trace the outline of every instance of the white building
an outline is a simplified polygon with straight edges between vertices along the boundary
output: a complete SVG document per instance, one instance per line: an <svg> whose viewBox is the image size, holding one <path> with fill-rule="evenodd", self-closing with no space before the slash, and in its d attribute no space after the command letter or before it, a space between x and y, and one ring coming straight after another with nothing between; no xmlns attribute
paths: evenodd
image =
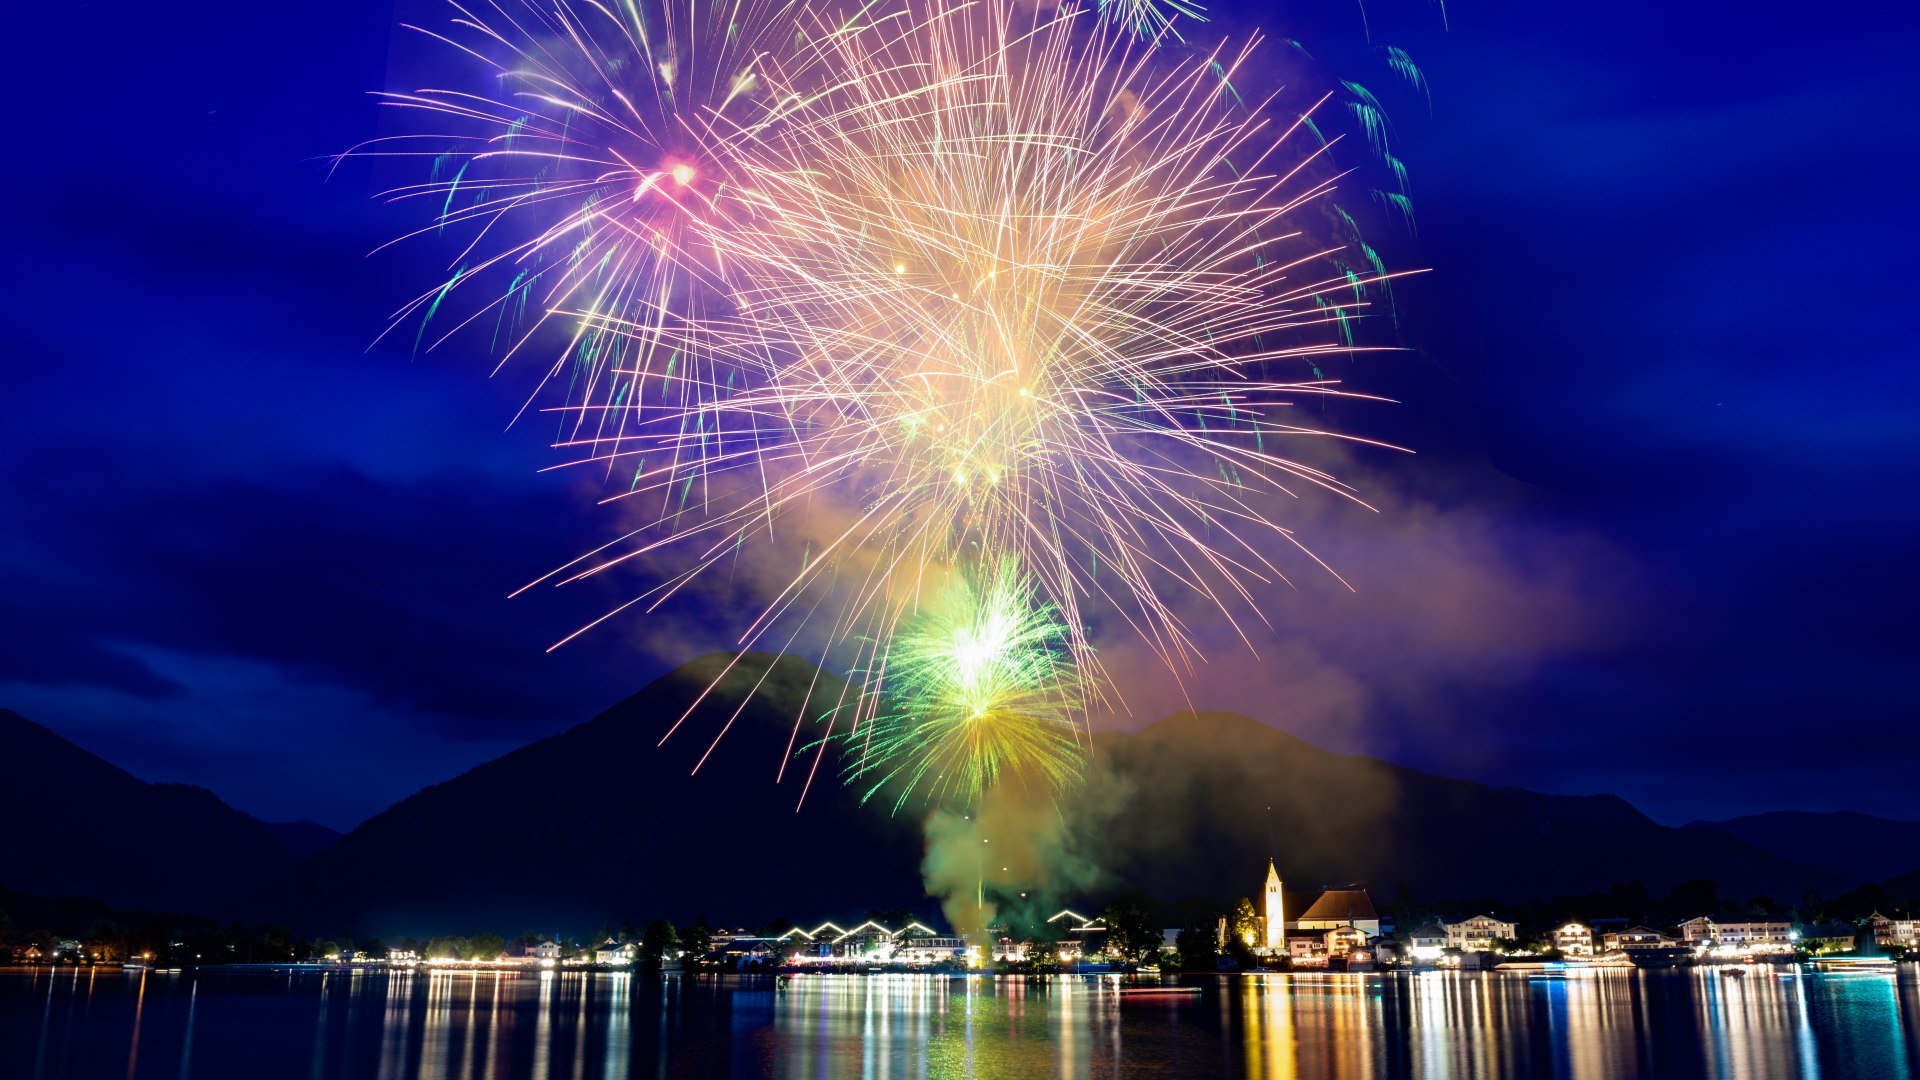
<svg viewBox="0 0 1920 1080"><path fill-rule="evenodd" d="M1728 953L1784 953L1792 950L1795 939L1791 923L1787 920L1736 918L1717 918L1709 916L1700 916L1680 923L1681 940L1687 945L1696 949L1708 949Z"/></svg>
<svg viewBox="0 0 1920 1080"><path fill-rule="evenodd" d="M1867 925L1879 946L1883 948L1896 947L1913 948L1920 943L1920 919L1906 918L1891 918L1876 911L1867 919Z"/></svg>
<svg viewBox="0 0 1920 1080"><path fill-rule="evenodd" d="M1517 924L1490 914L1481 914L1458 922L1445 924L1448 947L1465 952L1484 952L1492 950L1497 939L1514 939L1517 935Z"/></svg>
<svg viewBox="0 0 1920 1080"><path fill-rule="evenodd" d="M1444 924L1435 919L1408 934L1406 939L1409 958L1417 963L1433 963L1439 960L1447 947L1448 935Z"/></svg>
<svg viewBox="0 0 1920 1080"><path fill-rule="evenodd" d="M1571 922L1556 929L1553 934L1553 945L1565 957L1591 957L1594 953L1594 940L1592 930L1589 926L1578 922Z"/></svg>

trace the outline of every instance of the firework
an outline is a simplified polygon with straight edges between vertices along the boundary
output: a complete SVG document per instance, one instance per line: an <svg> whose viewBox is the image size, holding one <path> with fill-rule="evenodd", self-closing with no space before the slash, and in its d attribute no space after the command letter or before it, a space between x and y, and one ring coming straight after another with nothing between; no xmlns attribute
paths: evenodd
<svg viewBox="0 0 1920 1080"><path fill-rule="evenodd" d="M761 608L740 618L741 646L852 651L853 699L834 712L865 753L856 775L913 789L976 794L1023 759L1058 784L1078 759L1074 714L1100 677L1090 624L1108 618L1139 632L1177 673L1199 655L1176 604L1197 593L1238 626L1259 584L1284 579L1283 548L1311 559L1276 511L1303 486L1354 494L1287 448L1326 431L1290 418L1300 401L1349 395L1319 368L1323 358L1355 352L1350 326L1386 275L1293 224L1334 188L1312 112L1245 98L1235 84L1259 43L1205 53L1159 49L1167 23L1158 6L1047 7L1000 1L803 9L782 2L648 7L530 1L465 10L439 38L485 65L485 92L425 90L389 101L458 130L384 141L361 152L426 156L435 176L393 194L434 204L433 230L463 235L449 279L401 312L427 335L448 295L506 276L484 305L435 336L490 319L506 358L548 342L559 351L542 384L565 384L555 442L574 464L604 469L639 520L629 533L541 580L572 581L632 559L669 560L656 585L622 607L653 606L746 551L781 569ZM965 707L950 631L988 611L1010 628L978 716ZM929 582L952 577L960 591L919 614Z"/></svg>
<svg viewBox="0 0 1920 1080"><path fill-rule="evenodd" d="M849 731L848 783L861 787L863 801L886 791L896 810L917 794L932 802L976 807L987 790L1011 782L1056 795L1079 777L1084 755L1079 724L1084 704L1081 682L1066 645L1068 635L1055 610L1037 596L1013 559L956 576L927 609L910 619L883 649L887 668L864 681L886 701L872 718Z"/></svg>
<svg viewBox="0 0 1920 1080"><path fill-rule="evenodd" d="M722 212L713 195L729 182L731 161L713 150L706 125L722 119L758 115L767 53L788 43L794 30L789 0L628 0L613 6L590 0L491 0L480 4L453 3L445 26L408 26L457 52L479 79L476 84L379 95L410 130L365 144L342 156L408 158L425 164L428 179L387 190L386 198L431 207L431 225L402 239L439 236L455 243L447 278L400 309L392 327L415 324L414 347L438 345L462 329L484 333L504 364L518 355L552 349L527 404L557 414L556 442L575 447L620 440L641 419L643 402L692 423L703 401L736 376L685 330L727 304L724 269L699 236ZM697 439L676 440L676 451L697 456L705 450ZM480 298L453 315L455 296Z"/></svg>
<svg viewBox="0 0 1920 1080"><path fill-rule="evenodd" d="M741 206L708 240L730 263L737 314L704 329L727 339L741 368L762 364L736 393L709 403L701 431L754 431L749 465L767 484L756 500L702 521L710 559L767 530L779 512L834 498L848 522L826 551L864 553L856 584L832 558L818 560L773 602L771 614L798 600L808 572L849 585L846 625L886 625L898 614L898 579L960 562L969 551L1017 559L1061 616L1083 661L1090 616L1108 610L1136 627L1176 667L1194 653L1167 590L1198 590L1225 609L1250 602L1249 585L1285 576L1272 548L1295 543L1271 511L1301 483L1350 495L1333 477L1284 453L1287 442L1323 433L1286 415L1300 399L1343 394L1313 361L1352 349L1339 335L1343 319L1367 303L1287 219L1332 189L1310 169L1319 152L1232 88L1253 48L1176 60L1073 10L1036 12L972 5L882 17L823 36L807 70L832 72L828 90L808 91L774 71L776 114L724 141L748 181L728 193Z"/></svg>

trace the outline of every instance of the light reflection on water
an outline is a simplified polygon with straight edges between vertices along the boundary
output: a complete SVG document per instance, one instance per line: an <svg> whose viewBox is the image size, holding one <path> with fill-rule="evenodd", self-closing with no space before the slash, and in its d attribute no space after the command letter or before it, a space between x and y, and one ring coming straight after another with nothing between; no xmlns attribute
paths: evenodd
<svg viewBox="0 0 1920 1080"><path fill-rule="evenodd" d="M1456 1077L1879 1077L1920 1080L1920 989L1909 966L1902 975L1777 973L1764 970L1602 971L1561 978L1508 973L1268 976L1201 980L1198 995L1120 995L1114 978L1041 981L890 976L814 976L790 979L669 978L569 972L233 973L0 972L0 1077L188 1080L272 1076L517 1080L596 1080L696 1076L851 1077L1057 1076Z"/></svg>

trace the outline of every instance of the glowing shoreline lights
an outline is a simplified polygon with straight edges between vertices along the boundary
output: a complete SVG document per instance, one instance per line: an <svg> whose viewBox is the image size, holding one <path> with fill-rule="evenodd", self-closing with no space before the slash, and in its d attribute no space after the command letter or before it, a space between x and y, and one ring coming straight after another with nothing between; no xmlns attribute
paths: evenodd
<svg viewBox="0 0 1920 1080"><path fill-rule="evenodd" d="M1298 438L1332 434L1290 418L1300 403L1350 395L1320 371L1323 358L1356 352L1350 327L1388 277L1373 249L1310 236L1294 219L1352 220L1330 204L1334 175L1311 112L1243 98L1237 87L1257 44L1194 50L1172 28L1198 9L1143 0L1087 7L910 0L841 7L645 0L494 0L425 31L487 80L482 88L387 95L388 104L440 127L373 141L350 154L419 158L431 175L389 194L432 206L430 233L456 237L449 279L398 312L424 346L465 328L489 337L502 358L554 356L528 406L549 416L568 466L599 469L636 522L625 535L540 580L566 583L635 559L659 568L658 585L617 608L650 610L719 567L771 566L773 584L738 630L741 649L814 648L852 677L805 746L846 750L845 779L868 797L972 807L998 784L1039 785L1057 796L1082 774L1088 710L1108 686L1087 629L1095 619L1127 624L1178 674L1200 657L1180 605L1195 596L1237 628L1260 584L1285 578L1278 551L1314 560L1269 510L1304 487L1353 492L1286 450ZM454 294L485 298L458 317L441 311Z"/></svg>

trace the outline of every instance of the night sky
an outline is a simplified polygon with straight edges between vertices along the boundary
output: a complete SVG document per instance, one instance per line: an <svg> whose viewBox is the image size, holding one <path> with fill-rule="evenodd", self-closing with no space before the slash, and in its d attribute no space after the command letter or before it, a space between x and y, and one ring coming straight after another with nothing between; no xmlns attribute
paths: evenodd
<svg viewBox="0 0 1920 1080"><path fill-rule="evenodd" d="M1920 817L1913 674L1920 647L1920 429L1912 252L1920 227L1911 56L1920 18L1912 6L1449 0L1447 29L1427 0L1383 0L1366 8L1374 43L1405 46L1432 80L1433 109L1402 92L1391 102L1419 225L1385 245L1395 265L1433 268L1399 289L1401 353L1370 355L1343 372L1351 385L1398 399L1346 425L1420 453L1358 452L1341 467L1382 513L1314 503L1293 523L1359 590L1310 576L1262 598L1273 624L1253 658L1220 634L1192 703L1240 710L1326 746L1474 779L1567 793L1617 792L1665 822L1791 807ZM612 535L593 477L535 471L555 461L538 424L504 430L536 374L531 367L486 377L492 361L473 343L416 356L405 337L371 346L391 311L431 282L432 252L368 253L419 219L370 199L377 177L351 165L329 179L323 158L378 132L370 91L389 86L400 40L392 3L231 4L32 5L12 48L4 387L0 392L0 701L145 778L202 783L251 814L348 827L419 787L588 717L691 655L726 644L711 613L687 608L611 623L551 655L546 646L646 584L630 577L508 600L507 592ZM1325 70L1387 84L1352 0L1329 0L1294 14L1215 5L1216 29L1253 25L1303 41ZM1136 727L1182 704L1168 680L1134 676L1113 726Z"/></svg>

